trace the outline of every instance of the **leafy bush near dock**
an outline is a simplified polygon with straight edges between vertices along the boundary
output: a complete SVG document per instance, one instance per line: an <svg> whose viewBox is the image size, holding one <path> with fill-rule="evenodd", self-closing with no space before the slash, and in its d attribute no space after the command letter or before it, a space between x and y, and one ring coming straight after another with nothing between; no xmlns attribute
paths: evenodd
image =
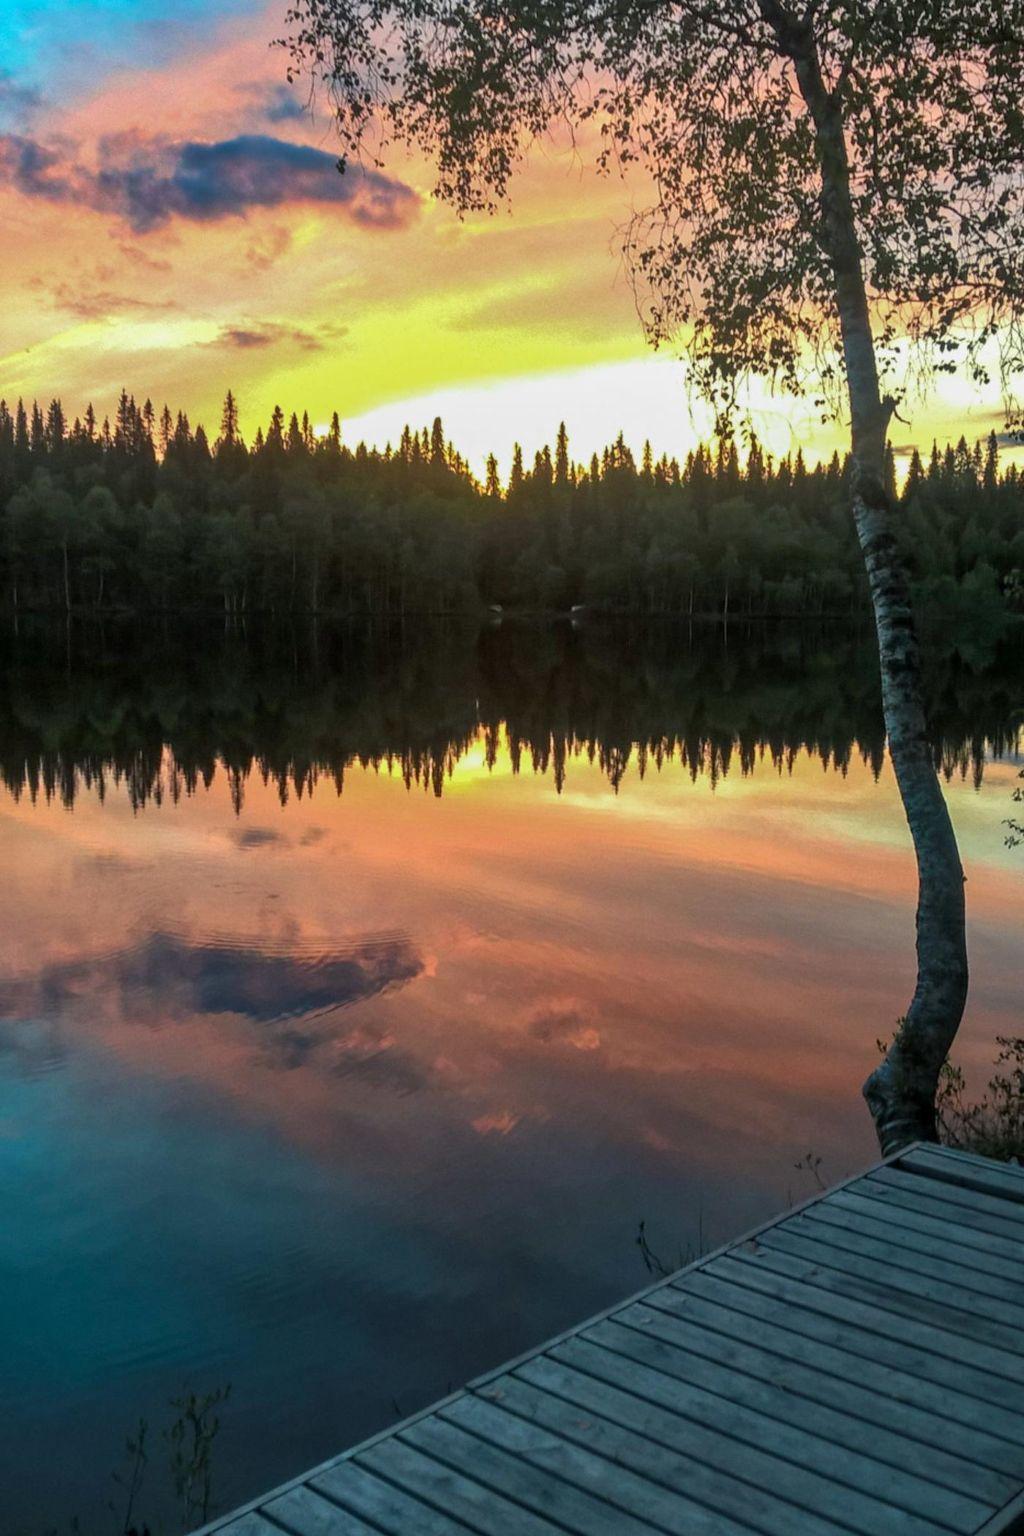
<svg viewBox="0 0 1024 1536"><path fill-rule="evenodd" d="M1024 1160L1024 1037L996 1037L1000 1050L994 1074L984 1095L975 1103L967 1102L965 1078L961 1068L947 1060L940 1080L936 1104L941 1141L948 1146L1005 1161Z"/></svg>

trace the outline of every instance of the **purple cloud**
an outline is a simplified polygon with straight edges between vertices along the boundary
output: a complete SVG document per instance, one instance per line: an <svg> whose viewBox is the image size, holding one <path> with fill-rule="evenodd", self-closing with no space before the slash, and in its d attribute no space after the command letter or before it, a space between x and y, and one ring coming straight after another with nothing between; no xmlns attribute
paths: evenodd
<svg viewBox="0 0 1024 1536"><path fill-rule="evenodd" d="M124 218L136 234L146 234L176 217L193 222L212 222L228 217L245 217L250 209L310 202L333 206L361 227L386 230L407 226L419 211L419 197L409 186L373 170L355 167L339 175L336 158L325 151L265 135L249 134L218 142L165 144L158 141L101 146L101 166L95 171L70 160L64 146L46 145L24 135L0 135L0 179L27 196L88 207Z"/></svg>

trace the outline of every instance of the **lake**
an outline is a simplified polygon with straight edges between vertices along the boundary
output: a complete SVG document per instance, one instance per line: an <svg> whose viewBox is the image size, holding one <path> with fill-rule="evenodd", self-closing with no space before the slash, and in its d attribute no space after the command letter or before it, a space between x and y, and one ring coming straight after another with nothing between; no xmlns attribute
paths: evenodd
<svg viewBox="0 0 1024 1536"><path fill-rule="evenodd" d="M140 1414L153 1426L143 1513L164 1518L167 1399L232 1383L215 1454L216 1497L223 1508L308 1466L645 1283L637 1225L670 1261L719 1242L814 1190L810 1152L828 1183L873 1159L874 1138L858 1089L913 989L914 865L884 747L870 635L504 622L499 625L174 633L33 627L3 637L0 679L0 1203L1 1532L111 1528L112 1473ZM1004 848L1022 700L1020 651L933 655L927 673L934 731L967 869L973 988L958 1053L974 1085L986 1081L1000 1035L1020 1032L1022 854Z"/></svg>

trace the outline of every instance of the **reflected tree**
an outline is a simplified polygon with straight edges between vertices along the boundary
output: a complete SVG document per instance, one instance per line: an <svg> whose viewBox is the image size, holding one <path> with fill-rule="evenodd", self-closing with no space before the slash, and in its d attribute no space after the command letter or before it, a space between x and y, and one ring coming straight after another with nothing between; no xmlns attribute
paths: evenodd
<svg viewBox="0 0 1024 1536"><path fill-rule="evenodd" d="M844 776L858 760L880 774L886 738L869 644L823 630L734 627L726 646L721 630L655 623L516 625L478 630L457 625L380 626L252 627L244 640L213 629L155 635L147 626L73 625L70 670L65 628L22 619L16 636L0 637L0 782L12 796L74 803L80 794L122 789L136 809L199 792L224 773L238 809L253 777L274 785L282 801L305 796L326 780L341 793L350 767L393 773L412 789L440 797L453 767L479 742L489 765L506 753L514 771L547 774L560 792L578 764L595 764L616 790L624 780L674 768L714 788L724 777L770 767L785 775L803 754ZM982 780L988 753L1014 750L1020 647L1008 642L978 671L955 653L929 656L925 677L931 763L944 779Z"/></svg>

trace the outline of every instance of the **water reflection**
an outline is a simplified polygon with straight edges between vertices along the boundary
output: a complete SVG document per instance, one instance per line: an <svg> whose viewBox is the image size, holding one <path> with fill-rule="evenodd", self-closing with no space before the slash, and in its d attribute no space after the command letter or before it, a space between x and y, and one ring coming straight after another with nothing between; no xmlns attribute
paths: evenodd
<svg viewBox="0 0 1024 1536"><path fill-rule="evenodd" d="M7 1015L29 1012L57 1016L89 994L128 993L130 1011L139 1022L163 1024L200 1014L234 1013L261 1026L280 1024L308 1013L327 1013L366 999L418 976L424 964L407 939L363 940L338 953L276 954L225 942L192 942L179 935L155 931L131 949L47 964L38 973L12 978L7 985L0 983L0 1013Z"/></svg>
<svg viewBox="0 0 1024 1536"><path fill-rule="evenodd" d="M785 771L802 751L843 773L855 757L880 772L885 746L871 638L775 628L747 633L594 627L504 625L478 634L449 626L411 635L401 628L216 634L201 639L85 629L70 647L46 627L3 637L0 652L0 779L14 797L57 798L70 806L79 793L124 786L134 807L195 794L223 771L238 809L251 779L274 784L283 802L328 780L340 792L352 767L384 769L440 795L456 765L478 750L491 768L505 746L513 770L549 773L560 791L574 762L597 763L614 788L631 768L640 775L677 761L694 777L750 773L764 758ZM936 763L947 776L983 773L986 750L1005 753L1019 730L1018 653L1010 651L971 667L954 651L932 657L927 676Z"/></svg>
<svg viewBox="0 0 1024 1536"><path fill-rule="evenodd" d="M77 636L71 657L23 634L0 693L0 822L6 878L0 889L0 1315L6 1319L0 1358L0 1476L15 1530L105 1508L107 1470L130 1423L183 1384L235 1383L222 1457L227 1499L289 1474L461 1380L642 1282L632 1239L642 1215L657 1246L725 1236L805 1190L792 1164L812 1146L833 1178L868 1158L873 1142L856 1086L912 980L914 871L896 795L883 759L870 646L824 647L820 636L645 636L508 628L482 634L221 637L200 649ZM1019 668L1012 655L982 673L951 657L932 667L933 723L969 870L975 983L963 1054L976 1071L991 1060L994 1034L1015 1031L1019 994L1019 865L1002 847Z"/></svg>

